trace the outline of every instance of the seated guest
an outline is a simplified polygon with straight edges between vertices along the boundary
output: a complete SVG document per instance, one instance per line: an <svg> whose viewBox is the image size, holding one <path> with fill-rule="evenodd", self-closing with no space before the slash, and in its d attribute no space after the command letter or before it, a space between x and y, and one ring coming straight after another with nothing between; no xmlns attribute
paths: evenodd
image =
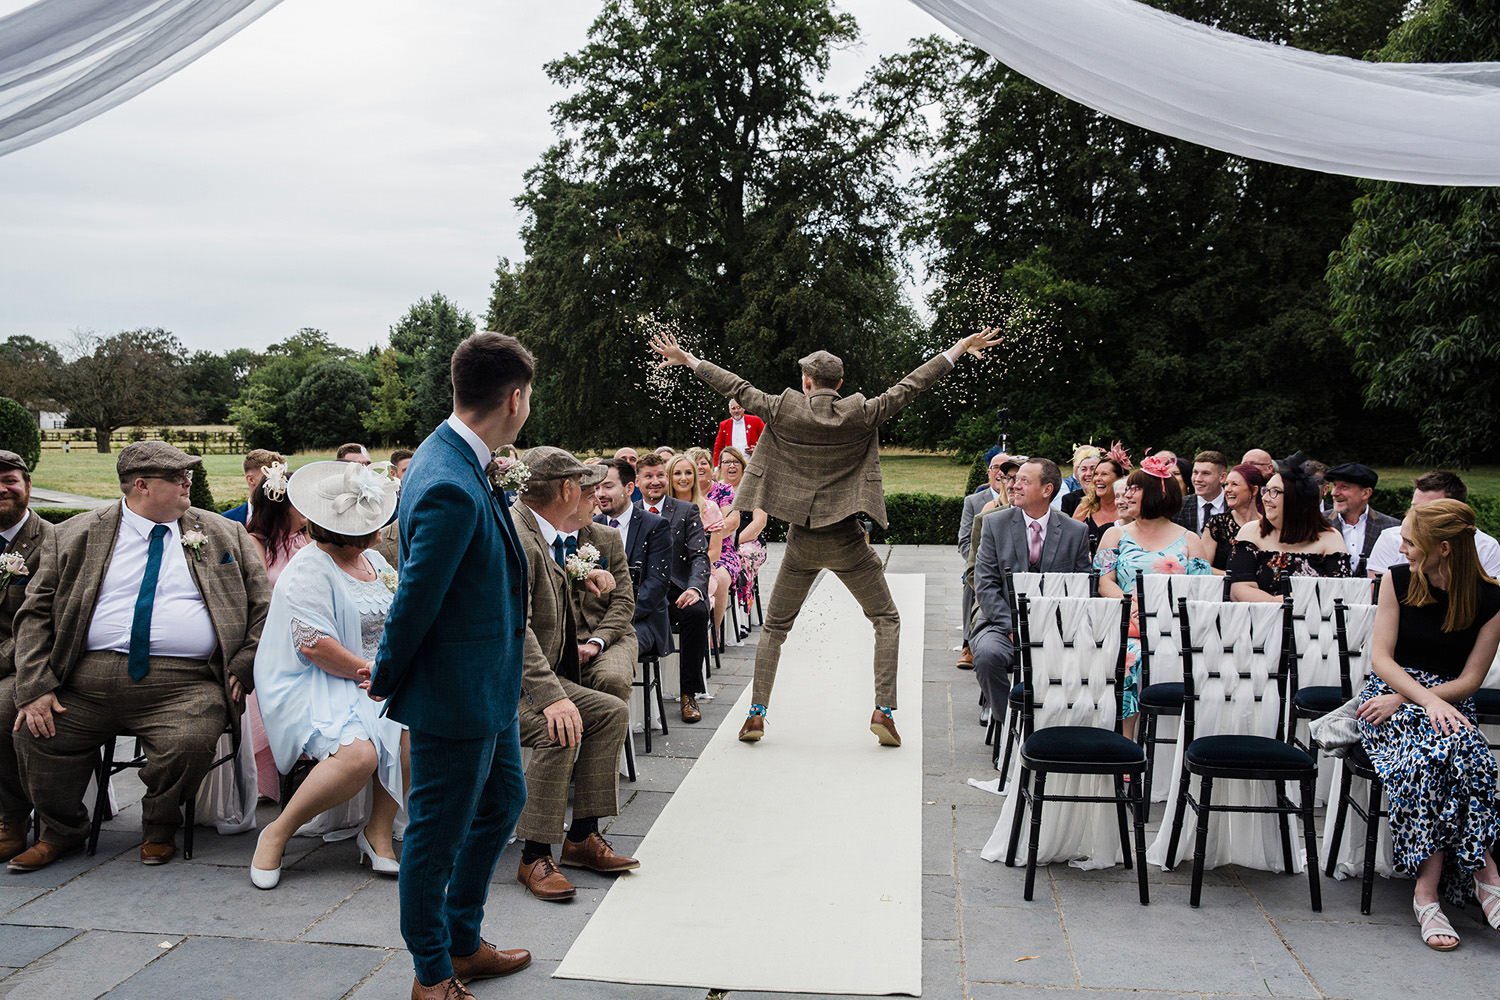
<svg viewBox="0 0 1500 1000"><path fill-rule="evenodd" d="M733 510L736 492L748 461L742 452L734 446L727 446L721 453L722 481L699 481L707 507L700 507L710 534L709 555L711 562L711 587L715 634L722 636L724 618L736 584L743 574L737 540L742 521L741 513ZM715 518L721 526L720 532L713 531L710 526ZM669 463L669 470L679 468L677 459ZM719 541L716 558L715 538Z"/></svg>
<svg viewBox="0 0 1500 1000"><path fill-rule="evenodd" d="M1014 659L1006 572L1088 573L1091 565L1087 534L1082 524L1052 509L1051 500L1063 481L1058 467L1049 459L1032 459L1020 467L1010 489L1011 506L983 517L974 572L974 593L979 609L970 640L977 678L991 706L1004 706L1010 690L1010 669Z"/></svg>
<svg viewBox="0 0 1500 1000"><path fill-rule="evenodd" d="M713 449L713 459L715 466L720 463L723 449L731 446L737 448L742 455L747 455L753 450L765 426L761 418L752 414L747 414L738 401L731 399L728 403L729 418L720 423Z"/></svg>
<svg viewBox="0 0 1500 1000"><path fill-rule="evenodd" d="M287 497L288 475L285 463L277 462L264 470L257 503L253 507L247 530L266 569L269 582L274 587L282 571L296 553L310 541L307 532L308 522Z"/></svg>
<svg viewBox="0 0 1500 1000"><path fill-rule="evenodd" d="M1231 599L1237 601L1279 601L1289 592L1291 576L1349 577L1351 560L1341 534L1321 517L1318 511L1317 486L1299 467L1284 466L1260 491L1264 514L1243 526L1232 547L1227 569L1231 582Z"/></svg>
<svg viewBox="0 0 1500 1000"><path fill-rule="evenodd" d="M987 485L964 498L957 539L958 553L966 566L970 564L975 550L973 528L976 515L987 506L1008 506L1005 479L1012 460L1002 451L990 458L987 468ZM962 576L963 588L962 606L964 641L956 666L961 669L973 669L974 664L971 644L970 623L973 613L974 592L972 579L966 570Z"/></svg>
<svg viewBox="0 0 1500 1000"><path fill-rule="evenodd" d="M1427 473L1415 480L1411 506L1416 507L1435 500L1449 498L1466 504L1468 496L1466 484L1456 473L1438 470ZM1381 532L1367 560L1367 571L1372 578L1380 575L1394 566L1407 564L1406 556L1401 551L1401 531L1399 523ZM1475 529L1475 544L1480 564L1486 574L1494 579L1500 580L1500 543L1486 532Z"/></svg>
<svg viewBox="0 0 1500 1000"><path fill-rule="evenodd" d="M635 449L627 447L622 447L615 452L613 457L618 460L623 460L629 463L632 469L638 469L639 457ZM638 484L632 496L632 501L638 503L641 499L641 493Z"/></svg>
<svg viewBox="0 0 1500 1000"><path fill-rule="evenodd" d="M697 505L667 496L668 480L666 462L653 454L641 458L637 467L637 479L642 498L637 508L668 519L673 549L668 590L668 607L670 619L680 632L679 663L680 695L687 695L696 706L696 697L706 691L703 669L708 653L710 567L707 536Z"/></svg>
<svg viewBox="0 0 1500 1000"><path fill-rule="evenodd" d="M667 519L633 507L630 498L635 482L635 470L626 461L614 459L604 462L605 472L594 493L601 513L594 520L618 531L623 539L626 563L633 585L633 622L639 655L669 656L674 649L667 605L672 553L671 531ZM702 718L696 700L691 694L683 697L683 721L696 722Z"/></svg>
<svg viewBox="0 0 1500 1000"><path fill-rule="evenodd" d="M1329 467L1320 461L1309 459L1302 462L1302 468L1314 481L1318 488L1320 504L1320 512L1326 516L1331 508L1331 496L1332 484L1327 478Z"/></svg>
<svg viewBox="0 0 1500 1000"><path fill-rule="evenodd" d="M640 867L636 859L617 854L599 832L598 819L618 814L618 756L630 730L627 704L616 696L582 685L571 591L585 585L567 565L578 549L577 534L586 520L581 514L601 475L601 468L584 466L562 448L538 447L522 456L531 473L514 517L528 567L529 602L520 708L521 742L533 751L526 769L527 799L515 831L523 845L517 880L539 899L556 902L574 897L576 889L554 862L551 845L562 843L561 865L612 873ZM573 818L563 838L571 785Z"/></svg>
<svg viewBox="0 0 1500 1000"><path fill-rule="evenodd" d="M372 460L365 446L356 442L351 442L339 446L335 453L335 460L354 463L368 466L372 464Z"/></svg>
<svg viewBox="0 0 1500 1000"><path fill-rule="evenodd" d="M668 461L678 453L672 446L662 445L654 449L655 453Z"/></svg>
<svg viewBox="0 0 1500 1000"><path fill-rule="evenodd" d="M1328 469L1325 479L1332 484L1333 512L1327 516L1328 522L1338 528L1342 534L1351 559L1351 575L1365 576L1367 559L1380 533L1389 528L1399 526L1400 521L1368 506L1375 487L1378 483L1378 475L1367 466L1357 463L1347 463Z"/></svg>
<svg viewBox="0 0 1500 1000"><path fill-rule="evenodd" d="M1361 693L1358 720L1362 745L1381 779L1389 804L1393 864L1399 875L1416 878L1413 905L1423 941L1434 950L1447 951L1457 947L1460 938L1441 911L1441 899L1462 907L1475 894L1489 926L1500 930L1500 877L1492 852L1500 833L1495 760L1477 724L1473 697L1485 679L1500 643L1500 587L1480 568L1474 543L1475 516L1467 504L1440 498L1411 508L1402 527L1407 565L1393 567L1380 585L1371 659L1372 672Z"/></svg>
<svg viewBox="0 0 1500 1000"><path fill-rule="evenodd" d="M1227 508L1224 486L1227 475L1227 459L1221 452L1209 450L1200 452L1194 457L1189 476L1191 491L1185 498L1182 510L1174 520L1190 530L1201 534L1211 518L1225 512Z"/></svg>
<svg viewBox="0 0 1500 1000"><path fill-rule="evenodd" d="M1094 470L1103 452L1092 444L1076 447L1070 463L1072 472L1063 482L1059 495L1054 500L1053 506L1070 517L1083 497L1085 488L1092 480Z"/></svg>
<svg viewBox="0 0 1500 1000"><path fill-rule="evenodd" d="M700 447L694 447L686 450L683 454L693 462L698 473L699 482L707 495L712 485L720 479L715 470L715 461L708 450Z"/></svg>
<svg viewBox="0 0 1500 1000"><path fill-rule="evenodd" d="M0 862L7 862L25 850L32 806L21 779L13 732L18 716L16 697L14 619L40 563L44 547L54 535L54 526L29 510L31 483L29 466L21 456L9 450L0 450L0 537L5 555L0 556L0 637Z"/></svg>
<svg viewBox="0 0 1500 1000"><path fill-rule="evenodd" d="M392 451L389 458L390 469L392 474L398 482L403 478L407 467L414 456L414 451L406 448L399 448Z"/></svg>
<svg viewBox="0 0 1500 1000"><path fill-rule="evenodd" d="M183 799L196 792L229 720L236 719L253 684L253 663L270 596L265 571L243 526L190 506L191 470L202 462L159 440L127 445L116 459L123 502L78 515L56 528L15 621L16 695L20 718L16 745L23 781L42 824L40 841L8 863L12 871L34 871L83 846L90 819L82 799L103 744L126 732L139 737L144 752L141 861L156 866L172 859Z"/></svg>
<svg viewBox="0 0 1500 1000"><path fill-rule="evenodd" d="M373 547L392 568L399 569L400 559L399 524L397 518L393 515L389 523L382 527L378 535L378 540ZM406 469L414 455L413 450L402 448L393 451L389 459L391 472L398 481L402 479Z"/></svg>
<svg viewBox="0 0 1500 1000"><path fill-rule="evenodd" d="M248 489L247 501L224 512L223 517L247 525L263 479L264 469L278 462L285 463L284 458L276 452L265 449L255 449L247 453L243 461L244 478Z"/></svg>
<svg viewBox="0 0 1500 1000"><path fill-rule="evenodd" d="M579 546L592 545L600 554L600 568L608 571L614 581L613 590L599 596L584 587L571 587L570 592L582 683L585 687L610 694L628 704L638 653L638 643L634 627L635 597L622 532L602 521L596 523L597 483L594 490L580 489L580 524L576 537ZM601 482L609 470L602 465L592 465L593 477Z"/></svg>
<svg viewBox="0 0 1500 1000"><path fill-rule="evenodd" d="M1101 539L1107 531L1119 518L1116 502L1115 481L1124 479L1129 474L1124 460L1113 453L1101 458L1097 465L1083 501L1079 504L1072 515L1074 519L1083 523L1088 532L1091 552L1097 552Z"/></svg>
<svg viewBox="0 0 1500 1000"><path fill-rule="evenodd" d="M400 724L386 717L362 689L360 670L372 668L394 592L390 566L368 545L396 507L395 482L358 463L334 461L306 464L291 477L286 491L293 505L305 514L314 544L296 554L278 580L255 663L257 697L277 771L286 774L304 755L318 762L258 839L249 877L256 888L272 889L280 882L282 857L287 842L305 823L373 788L372 806L357 839L360 865L368 862L375 873L395 875L399 870L392 843L393 824L405 796L406 735Z"/></svg>
<svg viewBox="0 0 1500 1000"><path fill-rule="evenodd" d="M755 579L766 558L766 549L759 539L768 522L768 515L764 509L757 507L749 518L741 518L738 532L729 536L727 544L733 545L739 555L739 571L732 584L733 593L747 613L747 620L741 627L740 640L749 635L748 615L753 597ZM723 484L729 488L715 498L727 518L735 496L739 490L748 465L749 455L745 454L742 461L736 453L738 449L726 449L732 458L721 470Z"/></svg>
<svg viewBox="0 0 1500 1000"><path fill-rule="evenodd" d="M1209 518L1201 533L1212 554L1211 565L1216 575L1223 575L1227 570L1232 544L1242 528L1260 516L1260 491L1265 482L1258 469L1252 465L1242 464L1229 471L1225 479L1223 498L1226 507L1224 511Z"/></svg>
<svg viewBox="0 0 1500 1000"><path fill-rule="evenodd" d="M1276 464L1268 451L1258 448L1253 448L1244 453L1240 464L1252 465L1261 473L1262 477L1268 481L1277 471Z"/></svg>

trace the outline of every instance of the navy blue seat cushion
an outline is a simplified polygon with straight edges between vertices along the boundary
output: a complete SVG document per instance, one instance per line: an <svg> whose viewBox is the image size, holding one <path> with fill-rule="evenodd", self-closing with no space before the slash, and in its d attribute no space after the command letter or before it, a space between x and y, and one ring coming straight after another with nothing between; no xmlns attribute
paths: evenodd
<svg viewBox="0 0 1500 1000"><path fill-rule="evenodd" d="M1299 689L1293 699L1294 708L1302 715L1324 715L1340 707L1345 701L1340 686L1310 686Z"/></svg>
<svg viewBox="0 0 1500 1000"><path fill-rule="evenodd" d="M1500 715L1500 690L1492 688L1482 688L1475 692L1474 699L1477 713L1483 715Z"/></svg>
<svg viewBox="0 0 1500 1000"><path fill-rule="evenodd" d="M1041 762L1051 761L1068 764L1096 763L1112 766L1144 761L1144 750L1140 745L1111 730L1074 726L1060 726L1037 730L1023 745L1022 752L1025 759Z"/></svg>
<svg viewBox="0 0 1500 1000"><path fill-rule="evenodd" d="M1019 706L1024 703L1025 698L1023 682L1017 682L1011 686L1009 697L1009 701Z"/></svg>
<svg viewBox="0 0 1500 1000"><path fill-rule="evenodd" d="M1184 684L1179 682L1153 684L1146 686L1140 694L1139 703L1143 709L1175 709L1180 711L1184 703Z"/></svg>
<svg viewBox="0 0 1500 1000"><path fill-rule="evenodd" d="M1205 767L1262 771L1273 770L1290 772L1315 769L1314 759L1301 749L1274 738L1244 735L1222 735L1195 739L1187 748L1185 756L1188 763Z"/></svg>

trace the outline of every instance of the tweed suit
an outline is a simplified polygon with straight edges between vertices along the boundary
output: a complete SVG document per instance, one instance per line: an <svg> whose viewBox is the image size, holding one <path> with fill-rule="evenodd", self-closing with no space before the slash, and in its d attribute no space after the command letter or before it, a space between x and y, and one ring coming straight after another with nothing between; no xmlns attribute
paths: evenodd
<svg viewBox="0 0 1500 1000"><path fill-rule="evenodd" d="M884 528L888 524L879 459L879 427L954 367L946 355L937 355L873 400L858 393L841 397L836 389L787 390L776 396L755 388L743 379L706 361L693 368L700 379L767 423L736 496L733 508L750 516L757 507L789 524L786 551L769 603L762 637L757 650L753 703L768 706L782 646L820 569L832 570L856 598L875 631L875 705L895 709L900 620L885 579L883 563L867 543L855 518L863 512Z"/></svg>
<svg viewBox="0 0 1500 1000"><path fill-rule="evenodd" d="M615 816L618 812L618 756L630 729L626 701L583 685L577 653L577 637L570 590L577 587L558 564L535 515L523 502L514 507L517 530L528 567L529 601L520 709L521 741L533 751L526 769L527 800L516 826L517 838L548 844L562 843L570 783L573 788L573 814L578 817ZM543 708L564 699L571 700L583 719L582 741L573 747L563 747L549 736Z"/></svg>
<svg viewBox="0 0 1500 1000"><path fill-rule="evenodd" d="M27 592L27 586L39 568L44 542L55 532L53 526L31 511L7 551L18 553L25 559L27 573L13 575L0 596L0 820L14 829L23 829L32 808L22 783L15 748L13 729L18 713L15 697L15 663L14 618Z"/></svg>
<svg viewBox="0 0 1500 1000"><path fill-rule="evenodd" d="M196 552L182 555L212 624L217 647L206 662L151 656L149 673L140 681L128 680L125 653L87 650L89 631L122 524L121 505L115 504L69 519L43 541L40 563L15 621L16 702L23 705L52 692L68 711L55 717L56 735L42 740L20 731L16 744L23 780L43 825L42 839L61 845L77 844L85 835L89 820L82 799L100 745L122 734L140 737L147 762L139 774L147 789L141 803L146 841L170 842L181 821L180 801L197 790L228 720L237 719L244 706L229 696L229 677L237 678L245 693L253 689L254 655L269 605L270 588L263 565L243 525L192 507L176 522L180 536L195 529L207 539Z"/></svg>
<svg viewBox="0 0 1500 1000"><path fill-rule="evenodd" d="M1402 523L1400 519L1382 513L1372 507L1367 507L1368 516L1361 551L1350 553L1351 575L1358 577L1367 575L1367 566L1369 557L1380 534L1389 528L1398 526ZM1326 524L1341 530L1341 515L1331 510L1325 517Z"/></svg>
<svg viewBox="0 0 1500 1000"><path fill-rule="evenodd" d="M589 522L578 531L578 545L591 544L599 550L604 565L615 579L615 589L601 598L578 585L570 588L577 641L581 646L593 637L606 643L605 649L580 669L584 687L611 694L628 704L638 653L638 644L633 622L635 607L634 592L623 540L619 531L601 523Z"/></svg>

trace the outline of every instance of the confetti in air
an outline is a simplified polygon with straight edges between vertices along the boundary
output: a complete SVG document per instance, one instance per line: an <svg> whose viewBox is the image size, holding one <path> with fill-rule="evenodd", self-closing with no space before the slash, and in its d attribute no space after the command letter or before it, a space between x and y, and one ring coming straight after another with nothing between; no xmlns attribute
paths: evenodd
<svg viewBox="0 0 1500 1000"><path fill-rule="evenodd" d="M676 321L663 319L654 314L640 314L635 319L642 348L640 358L641 370L635 386L644 393L653 413L683 422L683 426L693 426L710 411L708 407L710 401L694 379L681 377L684 369L659 368L661 358L649 349L649 341L658 334L669 334L675 337L684 349L701 356L701 338L685 329Z"/></svg>
<svg viewBox="0 0 1500 1000"><path fill-rule="evenodd" d="M965 271L958 274L945 288L940 306L943 321L940 327L952 333L955 338L988 327L998 327L1004 332L1001 346L987 351L983 359L965 361L953 375L939 383L939 409L953 417L997 398L1003 406L1006 396L1022 385L1054 371L1068 345L1060 334L1056 308L1037 304L1016 293L998 287L992 276ZM933 346L933 352L949 347L950 341Z"/></svg>

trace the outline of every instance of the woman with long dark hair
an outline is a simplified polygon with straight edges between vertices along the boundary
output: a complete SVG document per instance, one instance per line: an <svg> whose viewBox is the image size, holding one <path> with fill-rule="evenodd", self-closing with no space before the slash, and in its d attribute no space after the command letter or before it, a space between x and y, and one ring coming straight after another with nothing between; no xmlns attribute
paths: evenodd
<svg viewBox="0 0 1500 1000"><path fill-rule="evenodd" d="M274 586L282 571L295 553L308 543L307 521L287 497L288 470L286 463L279 459L262 470L264 476L259 495L252 504L247 530L266 567L270 582Z"/></svg>
<svg viewBox="0 0 1500 1000"><path fill-rule="evenodd" d="M1325 521L1319 509L1318 486L1301 468L1282 464L1259 493L1265 513L1242 527L1233 544L1227 566L1231 582L1231 599L1237 601L1279 601L1289 592L1291 576L1347 577L1351 574L1349 554L1341 533Z"/></svg>
<svg viewBox="0 0 1500 1000"><path fill-rule="evenodd" d="M1261 515L1260 491L1266 484L1265 478L1254 465L1242 464L1234 468L1227 474L1223 488L1226 507L1225 511L1210 518L1203 528L1202 535L1212 554L1211 565L1217 576L1227 572L1229 557L1234 541L1242 528Z"/></svg>

